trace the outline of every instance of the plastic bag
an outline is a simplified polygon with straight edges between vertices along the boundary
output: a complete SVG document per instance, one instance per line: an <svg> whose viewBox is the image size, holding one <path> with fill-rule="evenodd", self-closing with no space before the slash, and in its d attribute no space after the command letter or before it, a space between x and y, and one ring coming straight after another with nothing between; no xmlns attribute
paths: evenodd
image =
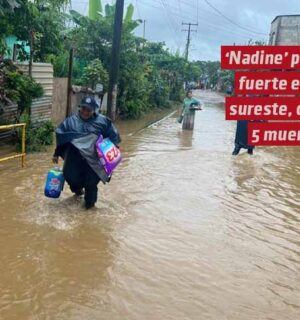
<svg viewBox="0 0 300 320"><path fill-rule="evenodd" d="M120 150L113 144L109 138L104 138L101 134L96 143L96 151L100 159L101 164L103 165L104 169L109 177L122 160L122 156Z"/></svg>

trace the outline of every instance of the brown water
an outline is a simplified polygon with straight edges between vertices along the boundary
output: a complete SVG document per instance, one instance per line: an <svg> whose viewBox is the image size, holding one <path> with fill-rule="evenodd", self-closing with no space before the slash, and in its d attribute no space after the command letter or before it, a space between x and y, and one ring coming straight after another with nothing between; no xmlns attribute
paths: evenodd
<svg viewBox="0 0 300 320"><path fill-rule="evenodd" d="M27 170L20 170L17 161L1 164L0 204L1 212L0 243L1 253L0 276L0 319L33 320L92 320L96 319L127 320L187 319L237 320L260 319L271 320L300 319L300 166L299 162L300 148L257 148L253 157L243 154L237 157L231 157L235 123L224 121L224 108L217 95L201 93L206 108L197 114L194 132L182 132L173 115L139 132L136 121L132 130L129 124L123 131L125 161L117 171L112 182L106 186L101 186L100 197L96 210L87 212L83 208L83 200L74 199L67 187L59 201L43 197L45 175L50 166L50 153L29 156Z"/></svg>

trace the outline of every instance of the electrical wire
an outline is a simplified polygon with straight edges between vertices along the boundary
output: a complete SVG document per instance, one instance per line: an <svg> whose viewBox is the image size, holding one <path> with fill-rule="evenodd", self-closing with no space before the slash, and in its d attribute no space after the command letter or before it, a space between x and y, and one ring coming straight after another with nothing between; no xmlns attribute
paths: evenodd
<svg viewBox="0 0 300 320"><path fill-rule="evenodd" d="M178 34L176 32L176 27L174 30L170 24L170 17L169 17L167 9L165 4L163 0L160 0L166 15L169 26L172 31L174 31L175 39L174 39L179 49L180 47L181 49L181 44L182 43L178 42ZM180 42L180 39L179 40Z"/></svg>
<svg viewBox="0 0 300 320"><path fill-rule="evenodd" d="M195 0L197 1L197 22L198 24L199 16L199 0Z"/></svg>
<svg viewBox="0 0 300 320"><path fill-rule="evenodd" d="M204 10L206 9L201 8L201 14L202 12L206 15L200 15L199 8L199 0L195 0L198 2L193 4L189 2L189 3L186 2L182 0L180 0L182 4L186 5L187 7L192 8L196 13L197 11L197 4L198 6L198 12L197 17L198 15L198 21L202 19L203 20L208 21L211 25L212 23L216 26L218 26L218 22L214 24L211 20L212 19L207 19L207 14L217 16L215 17L219 17L219 14L216 14L215 12ZM245 33L242 36L243 36L248 39L253 37L253 32L250 30L249 32L247 28L246 30L242 31ZM189 17L190 20L190 12L185 11L181 10L181 13L186 13ZM237 32L234 30L228 30L227 28L227 32L233 33L233 34ZM178 17L183 16L175 12L172 13ZM156 2L160 2L160 0L153 0L150 2L154 3ZM143 4L144 2L146 0L143 0ZM241 37L241 33L239 33L239 34ZM266 35L268 34L264 34L262 35ZM149 5L148 2L147 5Z"/></svg>
<svg viewBox="0 0 300 320"><path fill-rule="evenodd" d="M269 35L268 34L260 32L257 32L253 30L246 28L237 23L231 19L229 18L225 15L219 10L211 4L208 0L204 0L205 2L206 3L221 16L229 22L234 25L242 29L255 34L265 35Z"/></svg>
<svg viewBox="0 0 300 320"><path fill-rule="evenodd" d="M227 28L228 27L218 25L212 22L211 21L211 20L201 17L202 18L198 20L198 24L202 24L206 26L212 26L212 30L218 29L221 30L225 31L241 38L247 39L249 40L254 35L243 33L245 34L242 34L234 30ZM191 18L187 15L184 15L173 12L172 13L173 15L185 20Z"/></svg>
<svg viewBox="0 0 300 320"><path fill-rule="evenodd" d="M139 8L138 4L138 0L136 0L136 4L138 16L140 20L142 20Z"/></svg>

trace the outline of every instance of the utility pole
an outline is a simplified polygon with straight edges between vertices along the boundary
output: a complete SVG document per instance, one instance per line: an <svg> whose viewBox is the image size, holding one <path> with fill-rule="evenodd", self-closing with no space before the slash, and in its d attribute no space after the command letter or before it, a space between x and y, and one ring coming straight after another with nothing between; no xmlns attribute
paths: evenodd
<svg viewBox="0 0 300 320"><path fill-rule="evenodd" d="M145 39L145 35L146 25L146 20L143 20L143 39Z"/></svg>
<svg viewBox="0 0 300 320"><path fill-rule="evenodd" d="M188 32L187 42L185 52L185 59L188 60L189 49L190 45L190 39L191 41L190 34L192 32L197 32L197 30L191 30L191 26L198 26L198 22L197 24L193 23L186 23L182 22L182 25L186 25L188 26L188 30L183 30L181 31Z"/></svg>
<svg viewBox="0 0 300 320"><path fill-rule="evenodd" d="M123 17L124 4L124 0L116 0L115 18L114 22L113 39L110 70L109 83L108 91L107 110L108 116L114 121L116 118L117 87L120 59L120 49L121 37Z"/></svg>

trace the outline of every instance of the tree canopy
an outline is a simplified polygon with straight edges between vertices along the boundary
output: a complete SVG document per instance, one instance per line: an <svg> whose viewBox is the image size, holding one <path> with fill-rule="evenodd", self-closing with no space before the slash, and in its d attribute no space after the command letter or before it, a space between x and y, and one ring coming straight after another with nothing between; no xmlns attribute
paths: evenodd
<svg viewBox="0 0 300 320"><path fill-rule="evenodd" d="M75 84L82 84L94 86L96 82L101 82L107 89L108 73L110 65L115 7L114 3L103 6L100 0L90 0L88 17L73 10L65 11L69 0L0 0L0 55L5 52L5 37L13 35L26 44L30 46L32 59L39 62L53 62L55 76L66 76L68 71L68 51L74 47L74 65L73 80ZM197 62L188 62L179 53L173 54L167 49L164 43L157 43L148 41L135 35L135 30L143 21L134 19L134 6L130 3L125 9L124 20L123 20L118 98L118 111L121 116L127 118L137 118L144 112L156 108L168 107L173 103L182 99L183 93L183 83L187 81L198 81L205 70L210 70L210 66ZM27 52L19 44L18 58L25 61L30 58Z"/></svg>

